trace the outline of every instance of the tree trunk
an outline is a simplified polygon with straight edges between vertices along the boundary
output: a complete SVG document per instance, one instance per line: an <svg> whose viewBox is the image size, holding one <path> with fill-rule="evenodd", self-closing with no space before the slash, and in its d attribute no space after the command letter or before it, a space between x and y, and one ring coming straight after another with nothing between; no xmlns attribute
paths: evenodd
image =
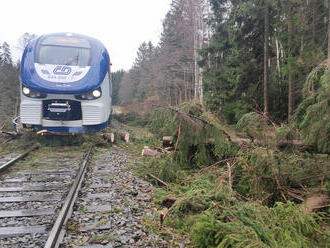
<svg viewBox="0 0 330 248"><path fill-rule="evenodd" d="M268 116L269 111L268 104L269 100L268 91L268 55L269 31L269 11L268 0L264 0L265 7L264 14L264 115L267 116Z"/></svg>
<svg viewBox="0 0 330 248"><path fill-rule="evenodd" d="M288 118L289 124L293 115L294 107L294 88L293 77L292 58L292 50L293 36L293 32L292 13L292 9L291 5L289 5L288 16L288 44L289 42L288 48L289 46L288 53L288 82L289 86L288 99L289 103L288 104Z"/></svg>
<svg viewBox="0 0 330 248"><path fill-rule="evenodd" d="M194 31L194 63L194 98L196 99L200 98L198 96L198 72L197 55L197 31L195 26ZM195 23L194 25L196 25Z"/></svg>
<svg viewBox="0 0 330 248"><path fill-rule="evenodd" d="M328 68L330 68L330 0L328 0L328 13L329 11L328 18Z"/></svg>
<svg viewBox="0 0 330 248"><path fill-rule="evenodd" d="M313 44L315 44L316 38L315 32L316 28L316 5L315 1L312 1L311 6L312 4L311 8L312 6L312 40Z"/></svg>
<svg viewBox="0 0 330 248"><path fill-rule="evenodd" d="M276 62L277 66L278 78L279 78L278 82L280 82L281 75L280 60L280 49L278 39L275 40L276 48Z"/></svg>

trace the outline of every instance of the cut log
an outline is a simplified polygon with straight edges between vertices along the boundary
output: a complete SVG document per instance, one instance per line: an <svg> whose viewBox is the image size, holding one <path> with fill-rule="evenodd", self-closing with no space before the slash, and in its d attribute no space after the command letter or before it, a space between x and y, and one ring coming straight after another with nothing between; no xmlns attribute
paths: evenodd
<svg viewBox="0 0 330 248"><path fill-rule="evenodd" d="M113 144L115 141L115 137L114 133L105 133L101 136L110 143Z"/></svg>
<svg viewBox="0 0 330 248"><path fill-rule="evenodd" d="M162 139L162 143L164 147L169 147L173 146L172 137L170 136L164 136Z"/></svg>
<svg viewBox="0 0 330 248"><path fill-rule="evenodd" d="M285 141L280 141L276 143L276 148L278 149L282 149L286 147L287 146L293 146L293 147L302 149L307 150L313 148L311 147L313 146L304 144L304 142L300 140L283 140ZM240 139L232 140L231 141L237 144L246 144L253 143L256 145L261 146L265 146L268 144L266 140L254 139L252 142L250 139L242 138L238 138Z"/></svg>
<svg viewBox="0 0 330 248"><path fill-rule="evenodd" d="M152 149L151 149L147 146L145 146L142 151L142 156L146 157L150 156L154 156L159 154L161 153L156 150Z"/></svg>
<svg viewBox="0 0 330 248"><path fill-rule="evenodd" d="M116 132L116 133L121 139L127 143L129 143L129 135L130 137L129 133L125 132L118 131L120 132Z"/></svg>

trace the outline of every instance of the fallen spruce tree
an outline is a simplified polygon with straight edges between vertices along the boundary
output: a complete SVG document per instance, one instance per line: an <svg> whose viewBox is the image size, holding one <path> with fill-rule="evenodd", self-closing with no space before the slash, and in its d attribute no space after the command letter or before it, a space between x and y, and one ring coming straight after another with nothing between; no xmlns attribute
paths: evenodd
<svg viewBox="0 0 330 248"><path fill-rule="evenodd" d="M326 247L330 235L329 222L330 162L328 154L319 154L312 148L313 153L308 152L312 145L307 145L308 149L303 148L292 141L300 140L299 132L286 126L277 126L255 113L244 116L237 126L238 130L226 127L214 116L195 103L187 103L175 108L169 107L158 109L148 116L148 127L161 143L164 136L171 136L173 147L171 153L160 153L153 157L145 158L145 170L149 178L162 187L156 192L155 201L159 207L160 215L159 224L163 225L162 232L178 239L177 233L186 234L194 246L201 247L313 247Z"/></svg>

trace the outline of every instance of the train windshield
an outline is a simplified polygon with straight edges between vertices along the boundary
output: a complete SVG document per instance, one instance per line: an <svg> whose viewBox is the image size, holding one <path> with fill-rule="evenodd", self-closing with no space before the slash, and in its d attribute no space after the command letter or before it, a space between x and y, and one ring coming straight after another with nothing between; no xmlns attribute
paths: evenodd
<svg viewBox="0 0 330 248"><path fill-rule="evenodd" d="M38 59L38 64L49 64L62 65L83 66L88 66L90 61L90 48L80 47L69 46L47 45L41 45L39 50Z"/></svg>

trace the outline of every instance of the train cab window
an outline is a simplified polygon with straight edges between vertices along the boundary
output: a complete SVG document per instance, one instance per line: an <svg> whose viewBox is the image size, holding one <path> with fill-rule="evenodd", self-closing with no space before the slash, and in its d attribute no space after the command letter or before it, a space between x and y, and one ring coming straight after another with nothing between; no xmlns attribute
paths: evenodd
<svg viewBox="0 0 330 248"><path fill-rule="evenodd" d="M38 63L43 64L67 65L78 66L87 66L89 65L90 55L90 48L72 47L59 46L49 45L41 45L40 49L39 50Z"/></svg>
<svg viewBox="0 0 330 248"><path fill-rule="evenodd" d="M90 44L87 40L78 38L57 36L44 38L39 47L37 62L41 64L69 65L76 66L88 66L90 61L91 48Z"/></svg>

